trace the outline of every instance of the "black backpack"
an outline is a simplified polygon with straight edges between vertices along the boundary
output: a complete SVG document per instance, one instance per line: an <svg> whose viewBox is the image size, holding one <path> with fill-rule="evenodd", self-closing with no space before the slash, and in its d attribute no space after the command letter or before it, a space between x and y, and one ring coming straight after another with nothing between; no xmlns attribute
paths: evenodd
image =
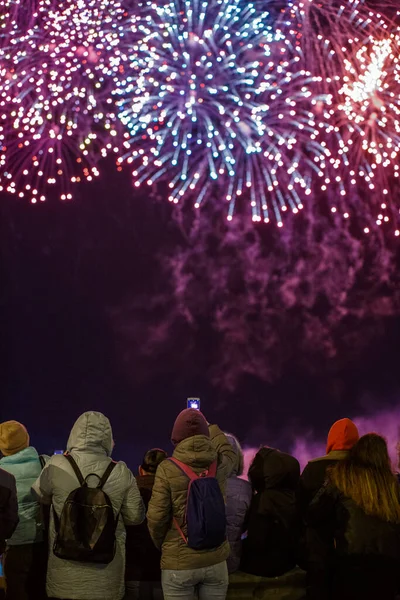
<svg viewBox="0 0 400 600"><path fill-rule="evenodd" d="M117 463L111 461L105 472L101 478L97 487L93 488L88 486L87 480L91 474L84 478L71 454L65 454L81 485L70 493L65 503L59 520L54 510L54 516L56 535L53 551L58 558L81 562L107 564L111 562L115 555L116 538L115 534L118 520L114 515L113 509L110 499L102 489Z"/></svg>

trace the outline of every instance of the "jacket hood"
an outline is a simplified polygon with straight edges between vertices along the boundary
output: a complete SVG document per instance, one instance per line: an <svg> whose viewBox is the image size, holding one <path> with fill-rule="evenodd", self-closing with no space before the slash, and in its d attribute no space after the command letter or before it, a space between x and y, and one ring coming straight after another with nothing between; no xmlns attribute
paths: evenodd
<svg viewBox="0 0 400 600"><path fill-rule="evenodd" d="M355 424L349 418L344 418L334 423L331 428L328 435L326 451L328 455L331 451L344 450L350 450L359 439L359 433Z"/></svg>
<svg viewBox="0 0 400 600"><path fill-rule="evenodd" d="M282 489L296 491L300 477L300 465L296 458L292 456L275 449L266 447L259 450L249 469L249 479L254 489L258 492L274 489Z"/></svg>
<svg viewBox="0 0 400 600"><path fill-rule="evenodd" d="M277 516L289 526L297 518L296 497L296 492L300 479L300 466L298 461L292 456L274 449L265 447L258 452L249 470L249 479L253 488L257 492L258 500L257 504L259 514L267 515L270 514Z"/></svg>
<svg viewBox="0 0 400 600"><path fill-rule="evenodd" d="M204 469L210 466L210 464L217 460L217 454L209 437L202 435L195 435L180 442L175 448L173 453L173 457L195 469Z"/></svg>
<svg viewBox="0 0 400 600"><path fill-rule="evenodd" d="M14 454L2 457L0 461L0 465L23 464L28 462L37 461L40 459L38 453L34 447L30 446Z"/></svg>
<svg viewBox="0 0 400 600"><path fill-rule="evenodd" d="M228 433L224 433L226 437L233 449L235 453L235 462L232 470L231 477L237 477L243 474L244 465L244 461L243 452L240 444L238 440L234 435Z"/></svg>
<svg viewBox="0 0 400 600"><path fill-rule="evenodd" d="M113 445L113 438L111 425L109 419L99 412L86 412L79 417L72 428L67 445L67 452L78 451L85 451L93 453L102 453L111 456Z"/></svg>

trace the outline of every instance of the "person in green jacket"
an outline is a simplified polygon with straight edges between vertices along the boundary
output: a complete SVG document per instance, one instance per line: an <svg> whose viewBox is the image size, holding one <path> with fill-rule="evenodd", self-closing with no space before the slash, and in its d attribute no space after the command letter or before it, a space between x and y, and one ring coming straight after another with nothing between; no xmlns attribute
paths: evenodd
<svg viewBox="0 0 400 600"><path fill-rule="evenodd" d="M149 531L154 543L162 552L161 565L164 600L191 600L197 597L201 600L225 600L229 581L226 561L230 551L228 542L224 541L219 547L209 550L195 550L189 547L174 524L173 518L183 524L182 528L187 536L186 526L184 522L189 482L185 474L171 461L165 460L158 466L147 515ZM217 460L217 470L216 477L224 496L227 481L236 463L235 452L226 437L216 425L209 426L203 415L195 409L186 409L180 413L175 422L172 434L172 441L175 447L172 457L189 466L195 473L200 474L209 468Z"/></svg>
<svg viewBox="0 0 400 600"><path fill-rule="evenodd" d="M35 448L31 447L29 435L24 425L15 421L10 421L0 424L0 451L3 456L0 461L0 467L15 477L17 494L19 522L13 534L7 541L7 546L4 558L4 573L6 581L6 600L41 600L45 598L45 588L47 557L47 548L44 537L44 528L42 523L40 506L32 492L31 487L41 473L42 467L40 458Z"/></svg>

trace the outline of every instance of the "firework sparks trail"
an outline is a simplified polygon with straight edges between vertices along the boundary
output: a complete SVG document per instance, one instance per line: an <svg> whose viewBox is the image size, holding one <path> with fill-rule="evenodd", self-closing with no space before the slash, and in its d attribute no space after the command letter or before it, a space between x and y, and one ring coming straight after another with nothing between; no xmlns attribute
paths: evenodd
<svg viewBox="0 0 400 600"><path fill-rule="evenodd" d="M17 36L15 27L4 40L0 52L0 60L6 76L2 79L0 90L2 153L2 182L7 191L35 202L46 199L49 187L56 186L61 200L72 198L71 185L84 179L89 181L98 174L97 161L114 147L113 140L116 133L114 125L115 117L110 91L120 33L118 26L125 14L119 2L84 0L76 0L68 3L60 2L50 8L47 2L41 2L33 27L22 35Z"/></svg>
<svg viewBox="0 0 400 600"><path fill-rule="evenodd" d="M98 160L110 153L116 153L118 168L131 164L135 186L167 183L171 203L191 200L196 208L221 196L227 200L227 220L246 212L255 221L275 222L281 228L285 212L298 212L306 202L320 202L325 193L332 211L345 218L365 216L366 221L398 227L399 213L392 180L399 175L398 156L400 147L399 12L390 0L370 8L364 0L319 2L315 0L250 2L242 0L142 0L139 4L114 0L8 0L0 10L0 173L2 189L35 202L45 199L53 188L64 201L72 197L72 184L99 175Z"/></svg>

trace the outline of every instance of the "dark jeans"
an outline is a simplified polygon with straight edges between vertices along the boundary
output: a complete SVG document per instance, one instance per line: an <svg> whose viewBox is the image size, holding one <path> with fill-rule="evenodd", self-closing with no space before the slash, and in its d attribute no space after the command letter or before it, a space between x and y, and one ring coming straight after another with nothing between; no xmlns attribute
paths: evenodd
<svg viewBox="0 0 400 600"><path fill-rule="evenodd" d="M3 557L4 573L6 584L6 600L44 600L46 596L47 549L45 543L38 543L36 544L31 544L12 546L7 547L6 551Z"/></svg>
<svg viewBox="0 0 400 600"><path fill-rule="evenodd" d="M163 594L161 584L161 582L133 581L126 581L126 594L124 600L163 600Z"/></svg>

